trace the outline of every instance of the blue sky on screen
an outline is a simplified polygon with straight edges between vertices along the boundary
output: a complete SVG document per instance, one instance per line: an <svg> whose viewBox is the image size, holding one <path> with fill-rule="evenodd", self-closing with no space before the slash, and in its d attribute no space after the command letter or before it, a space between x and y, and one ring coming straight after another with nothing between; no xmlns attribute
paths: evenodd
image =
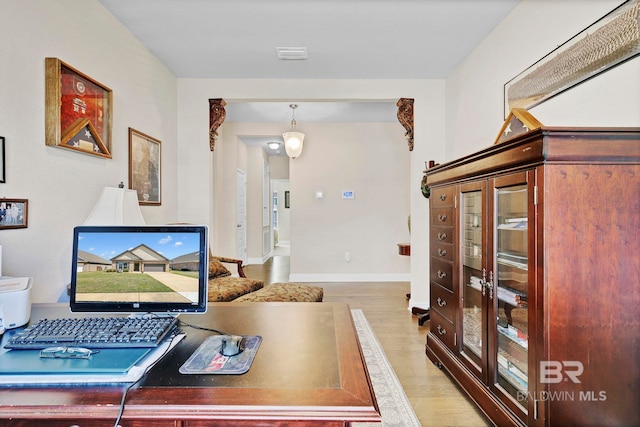
<svg viewBox="0 0 640 427"><path fill-rule="evenodd" d="M199 233L177 233L165 232L163 233L81 233L79 236L79 249L99 256L108 260L128 250L144 244L167 258L171 260L182 255L199 251Z"/></svg>

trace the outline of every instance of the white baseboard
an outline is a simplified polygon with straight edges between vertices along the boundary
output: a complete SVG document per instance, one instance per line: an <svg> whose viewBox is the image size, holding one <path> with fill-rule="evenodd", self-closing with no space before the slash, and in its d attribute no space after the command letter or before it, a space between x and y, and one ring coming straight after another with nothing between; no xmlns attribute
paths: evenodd
<svg viewBox="0 0 640 427"><path fill-rule="evenodd" d="M254 264L263 264L272 256L268 255L266 255L262 258L248 258L245 264L245 265Z"/></svg>
<svg viewBox="0 0 640 427"><path fill-rule="evenodd" d="M289 281L292 282L369 282L406 282L411 280L411 273L380 274L370 274L366 273L364 274L290 274Z"/></svg>

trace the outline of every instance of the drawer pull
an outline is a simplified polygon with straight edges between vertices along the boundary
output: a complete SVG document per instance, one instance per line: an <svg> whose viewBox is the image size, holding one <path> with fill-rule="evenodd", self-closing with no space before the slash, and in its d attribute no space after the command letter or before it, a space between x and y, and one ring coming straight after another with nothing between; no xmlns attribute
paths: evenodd
<svg viewBox="0 0 640 427"><path fill-rule="evenodd" d="M438 278L442 279L446 277L447 276L446 272L444 272L440 270L438 270L437 273Z"/></svg>
<svg viewBox="0 0 640 427"><path fill-rule="evenodd" d="M447 197L446 194L441 194L440 193L439 198L441 201L445 201Z"/></svg>
<svg viewBox="0 0 640 427"><path fill-rule="evenodd" d="M443 232L439 232L437 235L438 240L440 240L441 241L446 239L447 238L447 234Z"/></svg>
<svg viewBox="0 0 640 427"><path fill-rule="evenodd" d="M442 328L440 324L436 327L437 331L441 336L446 335L446 329Z"/></svg>
<svg viewBox="0 0 640 427"><path fill-rule="evenodd" d="M446 249L439 248L438 250L438 254L441 256L446 256L447 252Z"/></svg>
<svg viewBox="0 0 640 427"><path fill-rule="evenodd" d="M445 307L447 304L445 300L442 300L439 296L437 299L437 303L439 307Z"/></svg>
<svg viewBox="0 0 640 427"><path fill-rule="evenodd" d="M438 217L438 219L442 222L446 221L447 217L447 215L445 214L439 214Z"/></svg>

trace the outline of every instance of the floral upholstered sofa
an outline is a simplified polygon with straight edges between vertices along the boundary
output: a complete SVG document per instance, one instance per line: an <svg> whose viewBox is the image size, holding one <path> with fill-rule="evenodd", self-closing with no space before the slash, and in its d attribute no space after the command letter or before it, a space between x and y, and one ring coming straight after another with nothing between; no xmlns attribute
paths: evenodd
<svg viewBox="0 0 640 427"><path fill-rule="evenodd" d="M214 256L210 254L209 261L209 274L208 301L213 302L226 302L231 301L241 296L261 289L264 285L263 281L247 278L243 270L242 260L223 257ZM236 269L233 273L229 268ZM228 269L225 264L229 265Z"/></svg>
<svg viewBox="0 0 640 427"><path fill-rule="evenodd" d="M249 293L235 299L231 302L318 302L322 302L323 298L323 287L297 283L275 283L266 286L254 292Z"/></svg>
<svg viewBox="0 0 640 427"><path fill-rule="evenodd" d="M323 287L296 283L277 283L265 286L263 281L247 278L243 269L242 260L230 258L214 256L210 254L209 265L209 278L208 301L215 302L321 302L323 298ZM225 264L229 265L231 269L227 268ZM237 270L233 274L231 270Z"/></svg>

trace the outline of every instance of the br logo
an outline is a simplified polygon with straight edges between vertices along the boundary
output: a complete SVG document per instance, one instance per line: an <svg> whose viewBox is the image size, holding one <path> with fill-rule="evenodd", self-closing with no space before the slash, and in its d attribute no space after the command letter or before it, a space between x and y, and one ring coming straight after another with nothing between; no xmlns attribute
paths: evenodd
<svg viewBox="0 0 640 427"><path fill-rule="evenodd" d="M543 383L561 383L559 382L570 380L574 383L581 383L578 377L583 373L584 369L583 364L579 361L540 361L540 382Z"/></svg>

